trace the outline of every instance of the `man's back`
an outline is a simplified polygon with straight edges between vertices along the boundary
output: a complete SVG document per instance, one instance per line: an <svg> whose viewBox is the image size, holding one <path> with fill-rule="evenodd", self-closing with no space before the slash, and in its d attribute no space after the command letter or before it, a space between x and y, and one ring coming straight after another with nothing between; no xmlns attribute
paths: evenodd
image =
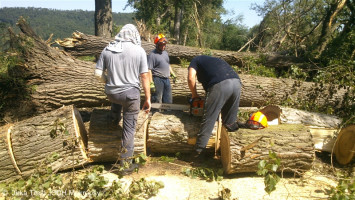
<svg viewBox="0 0 355 200"><path fill-rule="evenodd" d="M235 78L239 79L239 76L229 64L223 60L219 58L209 56L201 55L203 56L198 56L194 58L191 62L189 67L191 67L195 69L197 73L197 77L198 81L202 84L205 90L206 90L213 85L227 79Z"/></svg>
<svg viewBox="0 0 355 200"><path fill-rule="evenodd" d="M130 89L133 87L140 88L140 82L139 75L142 73L147 72L147 63L146 54L143 48L130 42L122 42L123 52L117 53L118 52L113 52L107 49L104 49L100 58L98 62L103 62L103 66L107 67L107 81L105 89L106 93L110 94L119 93L126 90Z"/></svg>

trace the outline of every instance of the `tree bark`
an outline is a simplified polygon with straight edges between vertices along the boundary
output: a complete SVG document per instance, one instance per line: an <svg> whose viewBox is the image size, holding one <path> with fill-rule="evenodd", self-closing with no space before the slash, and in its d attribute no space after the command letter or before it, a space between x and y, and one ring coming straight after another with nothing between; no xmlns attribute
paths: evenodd
<svg viewBox="0 0 355 200"><path fill-rule="evenodd" d="M113 23L112 12L112 0L95 0L95 34L96 36L100 36L106 38L111 38L112 36L112 27Z"/></svg>
<svg viewBox="0 0 355 200"><path fill-rule="evenodd" d="M192 116L188 113L181 111L167 111L163 112L158 112L154 113L150 121L148 129L148 133L147 146L150 151L154 153L191 153L196 142L196 137L199 130L200 129L201 117ZM218 127L218 123L216 122L212 135L206 148L211 151L213 151L215 146Z"/></svg>
<svg viewBox="0 0 355 200"><path fill-rule="evenodd" d="M27 24L25 20L21 18L18 23L18 25L24 34L28 37L33 39L31 46L22 46L26 50L23 56L25 60L25 66L22 67L23 72L22 74L27 81L27 85L34 89L30 97L31 101L25 105L27 105L27 109L23 112L27 115L34 115L40 113L48 112L58 108L64 105L68 105L73 104L77 107L91 107L100 106L103 104L109 104L104 93L104 85L97 80L94 75L94 64L91 62L82 61L69 56L62 52L45 44L33 31ZM21 38L21 36L17 36L17 38Z"/></svg>
<svg viewBox="0 0 355 200"><path fill-rule="evenodd" d="M274 151L281 160L281 166L279 166L278 171L287 172L292 172L300 175L311 168L315 154L311 135L303 125L278 125L259 130L240 129L236 132L227 132L225 128L222 128L221 137L221 159L225 174L241 173L244 172L256 172L258 169L258 163L262 160L268 160L269 156L269 150Z"/></svg>
<svg viewBox="0 0 355 200"><path fill-rule="evenodd" d="M119 124L112 124L110 117L110 111L103 109L94 109L91 115L90 121L90 125L88 137L88 154L90 158L93 162L117 162L121 151L121 147L122 129L123 125L121 120ZM148 120L148 115L144 111L140 111L138 117L135 135L134 142L134 154L137 155L142 153L146 156L146 140Z"/></svg>
<svg viewBox="0 0 355 200"><path fill-rule="evenodd" d="M261 58L265 61L264 65L270 67L289 67L292 65L306 65L305 61L299 58L294 57L290 56L284 56L276 54L264 54L241 52L228 51L216 50L209 50L213 56L218 57L223 59L231 65L236 65L242 68L247 59L251 57L257 58ZM62 40L58 40L57 43L64 48L64 50L74 56L80 56L95 55L100 54L103 49L112 39L83 34L79 32L74 32L72 38L66 38ZM168 44L167 47L167 52L169 53L169 57L172 64L177 64L181 62L181 59L185 59L190 62L193 57L204 54L206 50L201 48L185 46L180 45ZM142 47L146 50L147 54L151 52L155 47L153 43L142 41Z"/></svg>
<svg viewBox="0 0 355 200"><path fill-rule="evenodd" d="M40 164L46 163L47 159L54 153L59 154L59 159L49 164L54 171L70 169L90 162L87 156L87 134L80 115L74 106L66 106L51 112L47 113L12 124L0 127L0 168L2 169L0 173L0 181L13 180L21 177L26 177L33 173Z"/></svg>
<svg viewBox="0 0 355 200"><path fill-rule="evenodd" d="M180 40L181 24L183 13L182 7L180 1L175 1L175 9L174 26L174 35L175 43L179 45L180 44Z"/></svg>
<svg viewBox="0 0 355 200"><path fill-rule="evenodd" d="M312 105L324 106L325 105L332 105L337 108L341 107L344 102L344 98L353 98L351 92L354 88L345 88L335 85L321 85L316 83L296 81L292 79L276 78L272 78L248 75L240 74L240 76L242 83L242 89L240 101L240 106L245 107L252 106L256 106L260 107L264 105L272 104L280 104L285 101L298 102L298 103L303 102ZM177 81L172 85L173 90L174 102L186 102L186 96L190 95L190 91L187 87L187 68L179 68L173 65L175 74L177 74ZM200 95L204 95L205 92L199 83L197 86L197 91Z"/></svg>

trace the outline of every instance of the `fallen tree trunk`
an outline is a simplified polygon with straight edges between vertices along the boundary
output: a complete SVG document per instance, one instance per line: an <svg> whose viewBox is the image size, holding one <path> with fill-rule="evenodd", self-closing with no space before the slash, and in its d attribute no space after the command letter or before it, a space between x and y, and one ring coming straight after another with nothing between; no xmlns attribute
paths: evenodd
<svg viewBox="0 0 355 200"><path fill-rule="evenodd" d="M327 106L331 105L336 108L346 104L345 103L346 99L353 99L352 87L344 88L336 85L326 84L319 84L311 82L304 82L291 79L279 78L273 78L249 75L239 74L242 82L242 90L240 100L240 106L246 107L251 106L262 106L267 105L271 102L274 104L280 104L285 101L289 102L302 103L312 106ZM188 69L174 65L174 71L177 75L177 79L176 83L172 84L174 100L174 104L176 102L186 101L186 96L190 95L187 83L187 77ZM201 95L205 94L201 84L197 84L197 92Z"/></svg>
<svg viewBox="0 0 355 200"><path fill-rule="evenodd" d="M236 132L228 132L223 126L221 134L221 159L225 174L241 173L244 172L256 172L258 169L258 165L261 160L269 160L269 151L274 151L281 160L281 164L278 169L278 171L287 172L292 172L300 175L311 168L314 158L314 148L311 135L305 126L301 125L278 125L259 130L240 129Z"/></svg>
<svg viewBox="0 0 355 200"><path fill-rule="evenodd" d="M24 34L28 37L32 38L32 45L22 47L26 50L23 56L26 62L24 66L20 69L23 75L28 81L28 86L36 89L30 95L31 102L26 104L27 110L23 111L27 116L50 111L65 105L73 104L77 107L96 107L109 104L104 91L104 85L97 80L94 76L94 63L82 61L69 56L62 52L50 47L33 32L24 19L20 19L18 25ZM268 104L270 102L277 104L285 100L290 100L297 101L319 106L326 105L332 105L335 107L342 105L344 97L352 93L346 93L353 88L339 88L333 85L326 85L320 86L314 83L297 81L290 79L281 79L262 77L247 75L240 75L243 83L240 106L260 106ZM173 102L187 104L187 98L190 94L187 83L187 69L174 66L178 78L176 83L172 83ZM205 94L202 88L199 84L198 92L201 95ZM11 38L16 38L20 41L23 36L14 36ZM19 45L24 45L24 43L19 42Z"/></svg>
<svg viewBox="0 0 355 200"><path fill-rule="evenodd" d="M306 65L305 61L299 58L291 56L286 56L275 54L265 54L245 52L224 51L220 50L201 49L201 48L169 44L167 48L171 62L176 64L181 62L181 58L189 61L196 56L205 54L206 51L216 57L222 58L231 65L237 65L242 67L248 58L252 57L257 58L263 57L265 61L264 65L272 67L289 67L293 65ZM66 38L62 40L56 40L57 43L64 48L64 50L74 56L78 56L99 55L103 49L114 38L105 38L91 35L87 35L79 32L75 32L72 34L72 38ZM142 46L145 50L148 55L155 47L153 43L142 41Z"/></svg>
<svg viewBox="0 0 355 200"><path fill-rule="evenodd" d="M122 129L123 125L121 120L119 124L113 124L110 118L110 111L106 109L94 109L91 115L90 122L90 126L88 136L88 154L90 159L94 162L117 162L120 154L121 148ZM135 136L134 141L134 154L137 155L142 153L146 156L146 140L148 120L148 115L144 111L140 111L138 118Z"/></svg>
<svg viewBox="0 0 355 200"><path fill-rule="evenodd" d="M58 155L58 159L48 164L55 171L69 169L80 166L89 162L87 155L87 134L80 115L74 106L67 106L56 110L22 121L13 124L0 127L0 166L1 170L0 175L0 181L4 181L16 179L20 177L26 177L33 173L37 167L48 167L39 165L49 162L47 159L55 153Z"/></svg>
<svg viewBox="0 0 355 200"><path fill-rule="evenodd" d="M25 78L29 87L34 89L30 95L31 103L27 103L27 110L23 111L28 115L34 115L39 113L48 112L58 108L64 105L68 105L73 104L77 107L89 107L100 106L108 102L104 93L104 85L99 82L94 76L94 66L92 62L81 61L70 56L66 55L54 48L49 47L45 42L36 35L23 18L19 18L18 25L24 34L31 39L23 38L23 35L13 36L18 41L20 46L23 44L25 65L21 69L22 74ZM23 39L31 41L32 45L27 45L20 42Z"/></svg>
<svg viewBox="0 0 355 200"><path fill-rule="evenodd" d="M181 111L166 111L161 113L159 112L154 113L150 121L148 129L147 143L147 147L151 152L156 153L191 153L196 142L196 137L199 130L200 129L201 117L191 116L189 113ZM218 135L217 131L220 124L216 121L212 135L206 148L210 151L214 151L216 143L216 136Z"/></svg>

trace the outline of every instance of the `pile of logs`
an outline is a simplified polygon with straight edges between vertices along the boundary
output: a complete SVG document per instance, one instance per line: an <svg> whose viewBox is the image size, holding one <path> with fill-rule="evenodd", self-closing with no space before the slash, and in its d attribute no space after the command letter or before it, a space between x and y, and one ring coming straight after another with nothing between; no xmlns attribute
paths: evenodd
<svg viewBox="0 0 355 200"><path fill-rule="evenodd" d="M0 166L2 170L0 176L0 182L28 176L50 156L55 152L60 157L49 165L56 171L64 170L80 166L87 163L96 162L117 162L121 148L122 124L113 124L110 118L110 111L103 109L94 109L91 114L89 130L86 130L80 114L76 108L71 105L18 122L0 127ZM220 150L221 160L226 174L245 172L256 172L259 161L267 159L269 151L274 151L281 159L282 166L278 169L285 172L294 172L300 174L311 168L314 158L315 147L314 142L317 136L311 132L311 127L291 120L288 125L283 115L292 116L286 110L279 117L283 124L273 125L261 130L240 129L235 132L227 132L220 122L216 121L215 128L207 148L212 151ZM192 116L188 113L181 111L173 111L155 112L153 116L141 111L137 123L135 139L135 154L146 154L148 148L151 152L166 153L190 153L196 140L196 135L198 131L201 118ZM354 125L342 129L337 141L336 152L341 158L340 163L346 164L352 161L354 154ZM320 124L325 121L330 120L331 116L324 116L309 113L296 119L304 122L314 115L319 118L312 122ZM242 113L245 109L249 112L254 110L241 108ZM334 118L333 122L338 119Z"/></svg>

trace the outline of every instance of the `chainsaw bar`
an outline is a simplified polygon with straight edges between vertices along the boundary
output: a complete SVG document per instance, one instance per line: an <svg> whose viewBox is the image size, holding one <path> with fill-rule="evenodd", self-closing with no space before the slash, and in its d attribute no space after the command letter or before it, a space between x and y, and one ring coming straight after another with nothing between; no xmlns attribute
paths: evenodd
<svg viewBox="0 0 355 200"><path fill-rule="evenodd" d="M152 102L151 107L157 109L173 110L190 111L190 105L179 104L175 104L159 103L153 103Z"/></svg>

